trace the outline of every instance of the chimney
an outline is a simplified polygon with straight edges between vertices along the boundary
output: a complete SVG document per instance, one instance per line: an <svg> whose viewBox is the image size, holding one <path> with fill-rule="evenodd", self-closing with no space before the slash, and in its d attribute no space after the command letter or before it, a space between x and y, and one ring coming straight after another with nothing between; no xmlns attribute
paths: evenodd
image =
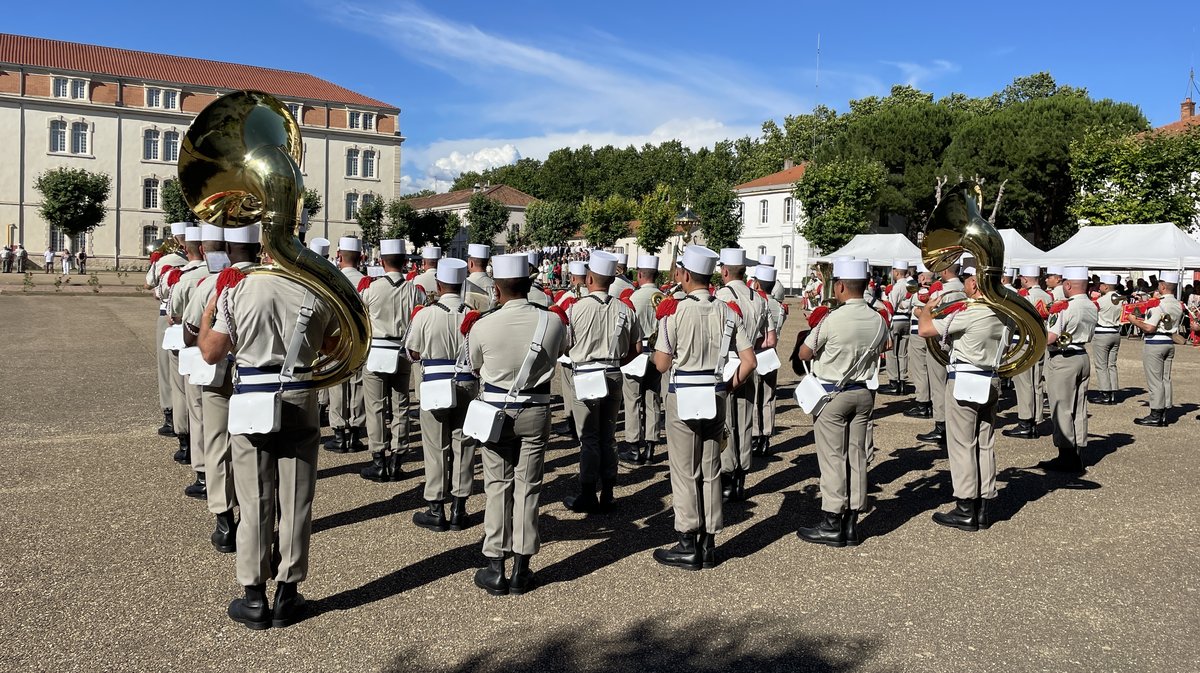
<svg viewBox="0 0 1200 673"><path fill-rule="evenodd" d="M1189 95L1181 104L1180 113L1181 120L1187 120L1190 118L1195 116L1196 112L1196 105Z"/></svg>
<svg viewBox="0 0 1200 673"><path fill-rule="evenodd" d="M474 184L473 189L473 193L477 193L481 191L482 187L481 186L478 182Z"/></svg>
<svg viewBox="0 0 1200 673"><path fill-rule="evenodd" d="M793 159L789 158L784 160L783 170L787 170L791 169L795 166Z"/></svg>

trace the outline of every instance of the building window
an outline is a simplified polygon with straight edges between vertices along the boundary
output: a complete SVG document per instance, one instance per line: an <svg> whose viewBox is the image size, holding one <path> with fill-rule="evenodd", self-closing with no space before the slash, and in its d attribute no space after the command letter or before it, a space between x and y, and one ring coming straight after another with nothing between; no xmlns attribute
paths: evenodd
<svg viewBox="0 0 1200 673"><path fill-rule="evenodd" d="M295 121L300 124L302 116L302 105L295 103L288 103L287 108Z"/></svg>
<svg viewBox="0 0 1200 673"><path fill-rule="evenodd" d="M761 259L766 253L766 246L761 244L758 248L758 259Z"/></svg>
<svg viewBox="0 0 1200 673"><path fill-rule="evenodd" d="M782 268L791 268L791 245L784 245L782 248L783 255L782 253Z"/></svg>
<svg viewBox="0 0 1200 673"><path fill-rule="evenodd" d="M75 100L88 100L88 80L82 79L70 79L63 77L53 77L52 94L54 98L69 98Z"/></svg>
<svg viewBox="0 0 1200 673"><path fill-rule="evenodd" d="M50 129L50 152L55 153L63 153L67 152L67 125L66 121L56 120L51 122Z"/></svg>
<svg viewBox="0 0 1200 673"><path fill-rule="evenodd" d="M164 91L163 104L164 109L172 110L177 109L178 92L169 90L168 91Z"/></svg>
<svg viewBox="0 0 1200 673"><path fill-rule="evenodd" d="M67 98L68 94L69 80L65 78L60 78L56 77L53 81L53 96L57 98Z"/></svg>
<svg viewBox="0 0 1200 673"><path fill-rule="evenodd" d="M760 224L767 224L768 220L768 201L764 199L760 201Z"/></svg>
<svg viewBox="0 0 1200 673"><path fill-rule="evenodd" d="M349 112L349 128L354 129L361 128L361 121L362 113L358 112Z"/></svg>
<svg viewBox="0 0 1200 673"><path fill-rule="evenodd" d="M793 198L789 197L784 200L785 218L785 222L789 222L789 223L794 221L794 213Z"/></svg>
<svg viewBox="0 0 1200 673"><path fill-rule="evenodd" d="M155 210L159 208L159 195L160 181L156 178L146 178L143 182L143 210Z"/></svg>
<svg viewBox="0 0 1200 673"><path fill-rule="evenodd" d="M142 232L142 250L148 251L154 240L158 238L159 228L150 224L149 226L144 226Z"/></svg>
<svg viewBox="0 0 1200 673"><path fill-rule="evenodd" d="M366 193L361 196L360 203L360 207L366 207L374 201L374 195L370 193Z"/></svg>
<svg viewBox="0 0 1200 673"><path fill-rule="evenodd" d="M375 115L372 113L353 111L349 113L349 128L354 129L373 130L375 126Z"/></svg>
<svg viewBox="0 0 1200 673"><path fill-rule="evenodd" d="M87 100L87 88L88 90L87 81L76 79L71 81L71 98L77 100Z"/></svg>
<svg viewBox="0 0 1200 673"><path fill-rule="evenodd" d="M363 128L366 130L373 130L375 126L375 115L371 113L363 113Z"/></svg>
<svg viewBox="0 0 1200 673"><path fill-rule="evenodd" d="M359 150L355 149L348 149L346 156L346 176L351 177L355 177L359 175Z"/></svg>
<svg viewBox="0 0 1200 673"><path fill-rule="evenodd" d="M71 124L71 150L73 154L87 155L89 142L88 133L88 124L84 122L76 122Z"/></svg>
<svg viewBox="0 0 1200 673"><path fill-rule="evenodd" d="M178 91L166 90L155 87L147 87L145 90L145 106L148 108L157 108L171 110L177 109L178 99Z"/></svg>
<svg viewBox="0 0 1200 673"><path fill-rule="evenodd" d="M362 154L362 177L367 178L375 178L375 163L376 153L372 150L365 150Z"/></svg>
<svg viewBox="0 0 1200 673"><path fill-rule="evenodd" d="M161 106L161 89L155 88L145 88L145 105L149 108L157 108Z"/></svg>
<svg viewBox="0 0 1200 673"><path fill-rule="evenodd" d="M168 131L163 134L163 160L170 162L177 162L179 154L180 134L176 131Z"/></svg>
<svg viewBox="0 0 1200 673"><path fill-rule="evenodd" d="M160 141L160 134L158 130L149 129L144 132L144 160L149 161L157 161L160 157L159 147Z"/></svg>
<svg viewBox="0 0 1200 673"><path fill-rule="evenodd" d="M354 193L346 194L345 203L345 220L349 221L355 219L358 206L358 195Z"/></svg>

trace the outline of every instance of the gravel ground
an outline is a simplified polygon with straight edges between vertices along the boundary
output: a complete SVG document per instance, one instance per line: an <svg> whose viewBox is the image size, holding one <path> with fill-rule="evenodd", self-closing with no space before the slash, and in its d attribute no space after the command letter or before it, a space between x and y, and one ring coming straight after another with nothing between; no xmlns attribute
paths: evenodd
<svg viewBox="0 0 1200 673"><path fill-rule="evenodd" d="M288 629L253 633L225 617L227 601L239 594L231 556L217 554L207 541L213 523L201 504L181 496L191 472L170 461L175 442L159 437L153 358L154 306L146 297L0 297L0 527L0 670L565 671L1199 671L1200 604L1196 565L1200 467L1194 459L1200 353L1179 347L1174 367L1177 420L1167 429L1139 428L1130 421L1145 412L1139 343L1123 341L1119 368L1129 397L1120 407L1093 406L1087 476L1076 481L1043 474L1029 467L1054 453L1050 442L998 438L1000 473L999 523L974 535L936 527L928 516L952 499L944 452L914 440L931 422L904 418L908 399L880 396L877 412L874 509L861 522L868 539L857 548L834 549L801 543L793 530L818 516L818 473L809 418L783 401L776 455L758 461L748 479L749 501L728 506L716 570L692 573L660 567L648 554L672 540L666 460L620 474L620 513L586 518L562 507L575 485L577 452L560 436L551 445L542 503L543 552L533 560L541 588L522 597L488 597L471 583L480 554L482 495L471 497L472 528L438 535L413 526L409 518L422 504L419 453L410 452L405 482L375 485L358 478L367 454L321 455L310 578L301 588L313 604L312 617Z"/></svg>

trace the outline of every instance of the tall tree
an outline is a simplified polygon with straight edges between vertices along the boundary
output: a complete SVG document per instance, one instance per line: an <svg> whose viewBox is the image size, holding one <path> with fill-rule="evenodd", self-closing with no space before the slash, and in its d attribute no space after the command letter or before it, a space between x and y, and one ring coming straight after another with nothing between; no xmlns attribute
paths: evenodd
<svg viewBox="0 0 1200 673"><path fill-rule="evenodd" d="M393 239L407 239L412 219L415 215L414 209L402 200L394 199L387 203L385 208L386 224L384 238Z"/></svg>
<svg viewBox="0 0 1200 673"><path fill-rule="evenodd" d="M632 200L616 195L611 195L602 201L590 196L585 198L579 206L579 218L582 225L582 233L587 241L597 248L608 248L614 246L617 240L629 234L629 222L633 217L635 205Z"/></svg>
<svg viewBox="0 0 1200 673"><path fill-rule="evenodd" d="M469 241L477 243L491 244L498 233L508 226L509 218L509 212L506 206L502 203L481 193L473 194L468 206L467 217L469 224Z"/></svg>
<svg viewBox="0 0 1200 673"><path fill-rule="evenodd" d="M52 227L56 227L70 237L89 231L102 224L110 191L111 179L107 174L90 172L83 169L69 168L57 168L45 171L36 178L34 186L42 195L42 204L38 213Z"/></svg>
<svg viewBox="0 0 1200 673"><path fill-rule="evenodd" d="M383 232L384 210L383 200L379 198L374 198L359 206L356 211L355 217L359 227L362 241L372 248L377 248Z"/></svg>
<svg viewBox="0 0 1200 673"><path fill-rule="evenodd" d="M646 194L638 205L637 214L639 225L637 233L637 243L640 248L652 254L657 254L675 230L675 217L678 210L671 200L669 188L660 182L651 193Z"/></svg>
<svg viewBox="0 0 1200 673"><path fill-rule="evenodd" d="M316 218L317 214L321 212L323 205L322 199L319 193L314 188L306 188L303 193L303 208L307 209L310 217L310 221Z"/></svg>
<svg viewBox="0 0 1200 673"><path fill-rule="evenodd" d="M530 242L538 246L563 246L579 227L576 210L572 205L555 201L535 201L526 208L526 229Z"/></svg>
<svg viewBox="0 0 1200 673"><path fill-rule="evenodd" d="M187 222L192 223L197 222L198 218L186 202L183 196L181 188L177 180L168 180L163 182L160 194L160 203L168 222Z"/></svg>
<svg viewBox="0 0 1200 673"><path fill-rule="evenodd" d="M848 243L855 235L866 233L876 217L879 195L886 185L887 175L885 167L878 161L850 159L811 163L793 191L808 216L798 229L805 239L827 254Z"/></svg>

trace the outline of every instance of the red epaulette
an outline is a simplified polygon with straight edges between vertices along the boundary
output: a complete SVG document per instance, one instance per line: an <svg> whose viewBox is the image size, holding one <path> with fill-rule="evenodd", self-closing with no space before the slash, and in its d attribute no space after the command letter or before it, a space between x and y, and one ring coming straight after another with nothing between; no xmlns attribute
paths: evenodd
<svg viewBox="0 0 1200 673"><path fill-rule="evenodd" d="M807 319L810 328L815 328L829 313L831 309L827 306L817 306L809 315Z"/></svg>
<svg viewBox="0 0 1200 673"><path fill-rule="evenodd" d="M630 299L634 293L634 288L628 288L621 292L618 298L622 300Z"/></svg>
<svg viewBox="0 0 1200 673"><path fill-rule="evenodd" d="M930 293L940 292L943 288L943 285L941 281L935 281L930 285L929 290Z"/></svg>
<svg viewBox="0 0 1200 673"><path fill-rule="evenodd" d="M357 287L357 291L361 293L363 291L369 287L374 280L374 278L368 276L364 276L358 283Z"/></svg>
<svg viewBox="0 0 1200 673"><path fill-rule="evenodd" d="M410 315L410 323L420 311L424 308L423 304L414 307L413 311Z"/></svg>
<svg viewBox="0 0 1200 673"><path fill-rule="evenodd" d="M671 283L667 283L659 287L662 292L666 293L671 286Z"/></svg>
<svg viewBox="0 0 1200 673"><path fill-rule="evenodd" d="M1028 297L1029 295L1029 289L1027 288L1022 288L1022 289L1018 291L1019 296L1024 297Z"/></svg>
<svg viewBox="0 0 1200 673"><path fill-rule="evenodd" d="M556 305L560 306L564 311L568 309L572 306L578 301L578 298L574 296L570 296L561 304L556 303Z"/></svg>
<svg viewBox="0 0 1200 673"><path fill-rule="evenodd" d="M1043 300L1038 300L1035 306L1035 308L1043 320L1049 316L1049 312Z"/></svg>
<svg viewBox="0 0 1200 673"><path fill-rule="evenodd" d="M418 274L417 270L412 270L406 275L405 280L408 281L412 281Z"/></svg>
<svg viewBox="0 0 1200 673"><path fill-rule="evenodd" d="M547 288L543 288L543 291L549 300L550 299L552 298L552 294L551 290Z"/></svg>
<svg viewBox="0 0 1200 673"><path fill-rule="evenodd" d="M636 310L630 298L624 295L618 299L619 301L626 305L631 310L637 311Z"/></svg>
<svg viewBox="0 0 1200 673"><path fill-rule="evenodd" d="M885 286L884 291L887 295L891 293L893 288L893 284L887 284L889 285Z"/></svg>
<svg viewBox="0 0 1200 673"><path fill-rule="evenodd" d="M728 301L727 304L730 308L739 318L743 317L742 311L736 301Z"/></svg>
<svg viewBox="0 0 1200 673"><path fill-rule="evenodd" d="M788 304L785 303L781 303L782 310L784 315L789 315L790 312Z"/></svg>
<svg viewBox="0 0 1200 673"><path fill-rule="evenodd" d="M968 305L966 301L955 301L944 309L941 314L944 317L962 310L966 309Z"/></svg>
<svg viewBox="0 0 1200 673"><path fill-rule="evenodd" d="M678 306L678 301L675 297L668 296L660 302L656 310L656 319L660 320L674 314Z"/></svg>
<svg viewBox="0 0 1200 673"><path fill-rule="evenodd" d="M710 284L708 287L708 290L710 294L715 294L715 290L716 291L714 286Z"/></svg>
<svg viewBox="0 0 1200 673"><path fill-rule="evenodd" d="M1066 309L1069 305L1069 301L1065 300L1058 300L1053 303L1049 308L1049 314L1056 314L1061 312Z"/></svg>
<svg viewBox="0 0 1200 673"><path fill-rule="evenodd" d="M156 251L150 255L150 263L152 267L155 264L162 258L163 254L162 252Z"/></svg>
<svg viewBox="0 0 1200 673"><path fill-rule="evenodd" d="M171 287L179 281L182 275L182 271L178 267L174 267L166 274L165 280L168 287Z"/></svg>
<svg viewBox="0 0 1200 673"><path fill-rule="evenodd" d="M763 298L764 300L768 300L768 295L765 291L760 288L756 290L757 294Z"/></svg>
<svg viewBox="0 0 1200 673"><path fill-rule="evenodd" d="M566 292L565 288L564 290L560 290L552 297L553 303L558 303L558 302Z"/></svg>
<svg viewBox="0 0 1200 673"><path fill-rule="evenodd" d="M470 310L465 315L460 327L460 331L465 337L469 332L477 320L482 317L482 313L476 310Z"/></svg>
<svg viewBox="0 0 1200 673"><path fill-rule="evenodd" d="M567 316L566 312L561 306L555 305L551 305L549 308L550 311L555 313L558 315L564 326L569 325L569 320Z"/></svg>
<svg viewBox="0 0 1200 673"><path fill-rule="evenodd" d="M246 274L241 270L233 267L227 267L221 271L217 278L216 285L216 291L218 295L225 289L234 287L239 283L246 278Z"/></svg>

